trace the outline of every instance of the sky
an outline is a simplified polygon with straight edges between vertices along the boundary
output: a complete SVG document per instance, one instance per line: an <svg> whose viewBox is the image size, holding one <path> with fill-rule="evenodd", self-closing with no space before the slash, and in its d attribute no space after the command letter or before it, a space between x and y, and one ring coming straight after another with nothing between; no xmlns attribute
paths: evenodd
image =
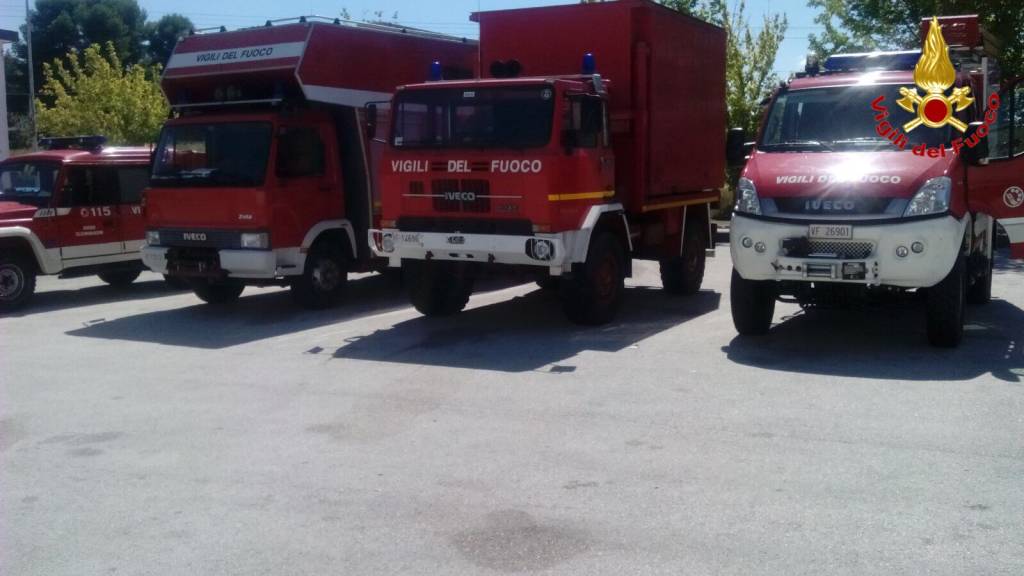
<svg viewBox="0 0 1024 576"><path fill-rule="evenodd" d="M470 13L476 11L558 4L575 3L569 0L295 0L288 2L277 0L223 0L217 3L206 0L138 0L152 21L168 13L180 13L189 17L198 28L225 26L230 29L262 24L265 20L306 15L338 16L343 8L356 20L373 18L379 9L388 20L397 14L399 23L460 36L477 37L477 26L468 20ZM789 28L775 64L776 72L783 78L801 68L807 51L807 35L821 30L812 22L816 13L806 6L806 0L747 0L747 10L753 26L759 27L764 13L784 12L789 20ZM0 28L17 30L25 18L25 0L0 0Z"/></svg>

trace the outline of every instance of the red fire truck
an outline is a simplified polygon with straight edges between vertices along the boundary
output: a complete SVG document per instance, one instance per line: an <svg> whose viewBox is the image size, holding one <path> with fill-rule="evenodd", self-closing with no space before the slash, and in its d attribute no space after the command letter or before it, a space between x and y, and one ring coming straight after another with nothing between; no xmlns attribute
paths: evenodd
<svg viewBox="0 0 1024 576"><path fill-rule="evenodd" d="M15 156L0 162L0 313L25 306L34 294L37 275L58 275L63 278L97 275L108 284L120 286L132 283L143 269L139 253L144 234L144 222L140 201L149 177L150 150L143 148L125 148L105 147L102 136L42 139L42 151Z"/></svg>
<svg viewBox="0 0 1024 576"><path fill-rule="evenodd" d="M371 233L373 251L407 272L412 304L425 315L458 313L466 304L476 275L487 265L518 267L536 273L542 286L559 286L566 314L578 323L597 324L611 320L619 307L633 257L660 261L664 288L673 293L696 293L702 282L706 252L713 244L709 213L723 183L726 153L725 36L724 30L646 0L623 1L485 12L473 15L480 25L482 63L489 77L471 81L443 79L399 88L393 103L392 133L380 172L383 201L382 228Z"/></svg>
<svg viewBox="0 0 1024 576"><path fill-rule="evenodd" d="M917 289L924 291L927 302L927 334L933 346L956 346L963 335L965 303L986 303L991 297L995 221L1000 222L1010 238L1013 257L1024 258L1024 82L1000 80L993 42L979 26L977 15L938 18L943 36L928 38L932 20L924 22L925 51L839 55L826 59L821 70L812 60L808 70L777 91L767 110L760 136L739 183L730 238L734 265L730 303L737 330L742 334L764 334L770 329L776 300L783 297L805 306L831 305ZM932 128L948 115L955 123ZM939 70L946 80L927 79ZM915 84L929 86L923 97Z"/></svg>
<svg viewBox="0 0 1024 576"><path fill-rule="evenodd" d="M362 109L368 102L389 100L396 85L425 77L434 61L446 62L444 72L459 77L472 77L477 57L475 42L397 27L337 21L320 22L311 17L295 22L229 32L193 35L179 42L166 68L162 85L175 113L163 129L155 155L151 187L147 193L145 264L156 271L186 280L205 302L222 303L237 299L246 285L290 285L297 302L310 307L329 307L342 297L348 271L367 271L377 266L366 244L367 231L377 218L374 172L375 147Z"/></svg>

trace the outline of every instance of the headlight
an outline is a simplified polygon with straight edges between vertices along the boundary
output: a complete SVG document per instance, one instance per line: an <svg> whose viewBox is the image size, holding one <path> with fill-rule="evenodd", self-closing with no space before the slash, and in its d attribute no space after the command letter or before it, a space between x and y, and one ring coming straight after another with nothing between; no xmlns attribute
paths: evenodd
<svg viewBox="0 0 1024 576"><path fill-rule="evenodd" d="M904 217L929 215L946 213L949 209L951 190L951 179L944 176L930 179L923 185L910 202L904 213Z"/></svg>
<svg viewBox="0 0 1024 576"><path fill-rule="evenodd" d="M736 203L734 209L735 212L756 215L761 215L761 210L760 201L758 197L754 183L750 180L746 178L740 178L738 182L736 194Z"/></svg>
<svg viewBox="0 0 1024 576"><path fill-rule="evenodd" d="M389 233L383 233L381 241L381 250L384 252L390 253L394 251L395 247L393 234Z"/></svg>
<svg viewBox="0 0 1024 576"><path fill-rule="evenodd" d="M245 233L241 234L240 244L242 248L253 249L265 249L269 248L269 234L265 233Z"/></svg>
<svg viewBox="0 0 1024 576"><path fill-rule="evenodd" d="M147 230L146 235L146 241L147 245L152 246L160 246L160 236L159 231L153 230Z"/></svg>

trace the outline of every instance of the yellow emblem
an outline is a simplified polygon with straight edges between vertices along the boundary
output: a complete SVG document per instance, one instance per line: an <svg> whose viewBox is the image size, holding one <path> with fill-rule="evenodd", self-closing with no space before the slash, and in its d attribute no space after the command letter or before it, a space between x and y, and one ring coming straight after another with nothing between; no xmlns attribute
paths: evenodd
<svg viewBox="0 0 1024 576"><path fill-rule="evenodd" d="M948 53L948 47L941 32L937 18L933 17L921 56L915 67L914 80L918 87L925 91L925 96L919 95L916 88L900 87L900 94L904 97L897 101L898 105L910 113L916 113L917 117L903 125L905 131L910 132L922 124L930 128L940 128L948 124L953 126L961 132L965 132L967 128L966 124L953 116L954 111L961 112L973 103L974 99L970 95L970 87L955 88L949 98L944 94L956 81L956 72Z"/></svg>

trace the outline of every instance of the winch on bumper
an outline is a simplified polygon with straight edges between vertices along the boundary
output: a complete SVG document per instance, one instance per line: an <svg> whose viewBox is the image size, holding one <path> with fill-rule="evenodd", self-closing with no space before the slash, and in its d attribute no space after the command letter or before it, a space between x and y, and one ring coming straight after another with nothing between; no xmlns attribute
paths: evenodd
<svg viewBox="0 0 1024 576"><path fill-rule="evenodd" d="M734 267L745 280L837 282L917 288L934 286L950 273L962 248L968 217L959 220L949 215L903 222L876 223L869 221L781 222L735 214L731 225L730 246ZM809 237L810 225L852 225L852 236L846 239L821 239Z"/></svg>
<svg viewBox="0 0 1024 576"><path fill-rule="evenodd" d="M390 267L400 267L402 259L423 260L438 260L537 266L549 268L552 275L560 275L570 267L572 249L578 234L571 232L526 236L519 235L471 234L440 232L405 232L395 229L369 230L369 243L376 256L388 258Z"/></svg>

